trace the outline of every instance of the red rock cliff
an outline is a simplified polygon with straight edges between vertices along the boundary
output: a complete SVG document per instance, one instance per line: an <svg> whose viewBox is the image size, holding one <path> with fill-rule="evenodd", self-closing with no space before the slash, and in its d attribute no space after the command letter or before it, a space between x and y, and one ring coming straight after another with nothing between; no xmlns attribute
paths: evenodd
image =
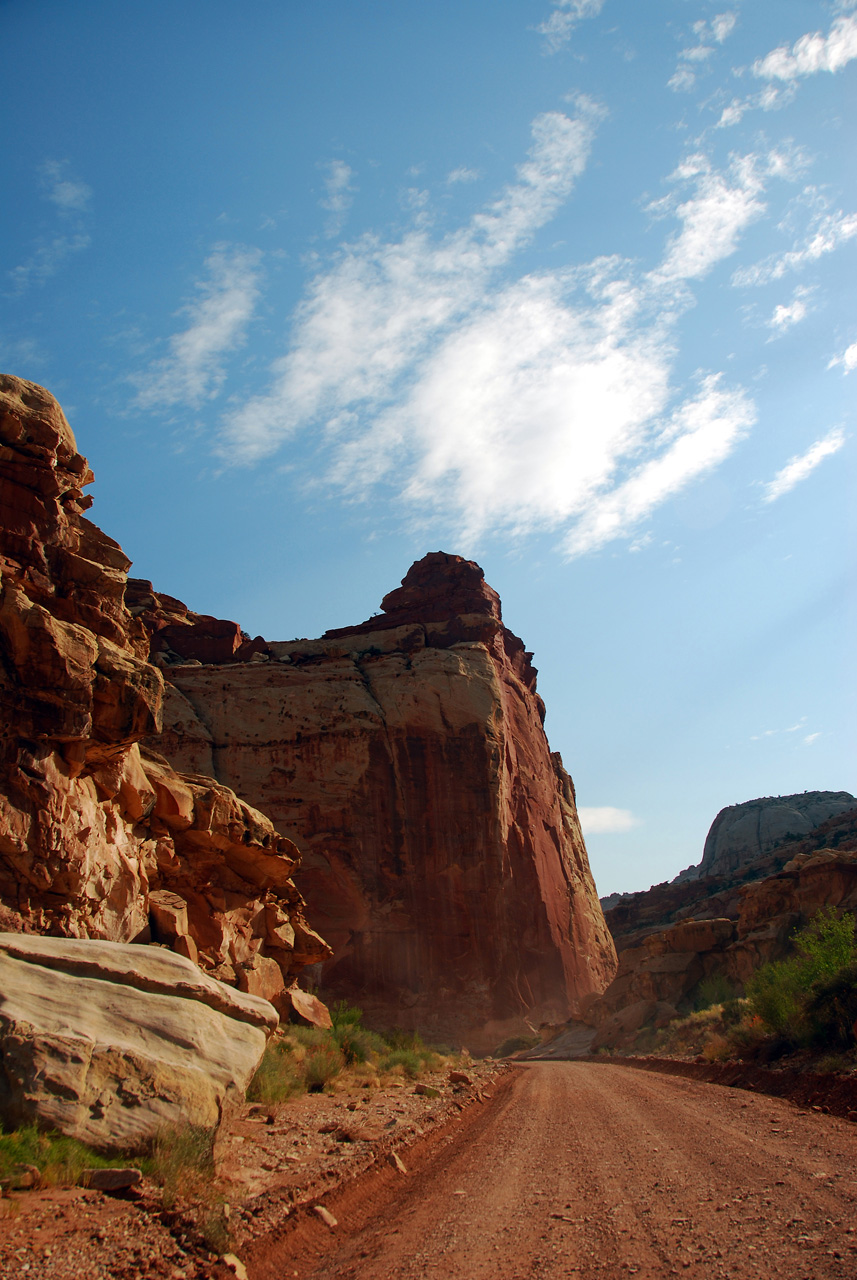
<svg viewBox="0 0 857 1280"><path fill-rule="evenodd" d="M58 403L39 386L0 375L0 929L125 941L155 939L191 958L218 977L290 1008L287 988L301 969L330 953L308 925L291 874L299 861L298 849L262 815L211 776L179 776L163 757L137 745L145 735L157 747L164 684L159 670L148 662L150 639L145 627L128 612L124 600L129 562L119 546L82 515L92 501L81 490L93 479Z"/></svg>
<svg viewBox="0 0 857 1280"><path fill-rule="evenodd" d="M205 624L190 614L196 638L181 636L181 614L142 584L133 584L156 649L164 653L163 630L170 627L162 749L176 766L211 773L262 808L305 853L299 883L317 926L335 949L322 977L323 994L355 998L378 1024L399 1023L487 1047L523 1020L558 1020L611 980L616 958L591 878L570 779L546 739L532 656L501 621L500 603L476 563L436 552L418 562L382 603L383 615L315 640L255 645L225 665L181 658L205 650Z"/></svg>

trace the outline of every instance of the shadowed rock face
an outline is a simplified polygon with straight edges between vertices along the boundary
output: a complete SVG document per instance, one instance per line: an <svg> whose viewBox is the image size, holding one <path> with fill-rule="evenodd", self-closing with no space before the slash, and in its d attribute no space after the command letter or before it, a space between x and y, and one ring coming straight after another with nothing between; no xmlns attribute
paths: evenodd
<svg viewBox="0 0 857 1280"><path fill-rule="evenodd" d="M263 816L210 776L179 776L164 758L138 746L145 735L157 746L164 682L159 670L148 662L150 635L124 604L129 562L120 547L81 514L91 503L81 490L93 479L58 403L40 386L0 375L0 929L127 942L156 938L225 980L290 1008L286 989L303 967L328 955L328 948L308 926L291 874L300 859L297 849Z"/></svg>
<svg viewBox="0 0 857 1280"><path fill-rule="evenodd" d="M585 995L602 990L612 975L616 958L591 878L570 779L546 741L531 655L501 621L499 600L475 563L437 552L418 562L382 604L383 616L329 632L320 640L262 644L250 662L163 667L168 680L160 748L177 767L212 773L270 814L279 829L305 851L299 883L314 921L335 950L322 975L323 993L357 1000L377 1024L414 1025L434 1035L464 1038L474 1047L490 1046L525 1016L534 1021L563 1019Z"/></svg>

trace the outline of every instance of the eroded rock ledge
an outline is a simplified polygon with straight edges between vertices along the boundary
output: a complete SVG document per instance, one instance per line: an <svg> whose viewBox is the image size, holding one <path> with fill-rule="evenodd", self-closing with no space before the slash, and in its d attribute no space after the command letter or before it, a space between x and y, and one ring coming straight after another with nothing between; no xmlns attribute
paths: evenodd
<svg viewBox="0 0 857 1280"><path fill-rule="evenodd" d="M165 683L158 668L149 662L150 636L124 604L129 561L119 546L82 515L91 503L82 490L93 478L58 403L40 386L0 375L0 842L0 929L117 941L160 941L241 990L270 998L282 1012L291 1009L289 989L302 968L329 955L329 948L309 926L292 874L301 856L293 843L224 784L196 771L181 776L157 750Z"/></svg>

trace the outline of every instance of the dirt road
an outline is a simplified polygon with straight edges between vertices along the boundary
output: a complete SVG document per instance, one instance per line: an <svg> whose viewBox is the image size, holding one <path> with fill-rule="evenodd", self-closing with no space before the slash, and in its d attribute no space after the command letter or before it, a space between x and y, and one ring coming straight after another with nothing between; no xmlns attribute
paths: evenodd
<svg viewBox="0 0 857 1280"><path fill-rule="evenodd" d="M603 1064L548 1061L521 1066L490 1107L481 1108L456 1139L436 1146L405 1177L382 1179L326 1204L340 1219L334 1231L316 1223L262 1244L249 1260L251 1280L272 1276L305 1280L512 1280L607 1277L775 1277L793 1280L857 1277L857 1125L765 1096Z"/></svg>

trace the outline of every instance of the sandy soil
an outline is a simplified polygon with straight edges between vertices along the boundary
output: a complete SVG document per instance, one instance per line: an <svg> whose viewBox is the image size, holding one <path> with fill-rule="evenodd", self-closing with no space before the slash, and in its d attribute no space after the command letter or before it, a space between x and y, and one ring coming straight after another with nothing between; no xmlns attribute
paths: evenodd
<svg viewBox="0 0 857 1280"><path fill-rule="evenodd" d="M691 1080L665 1077L607 1064L544 1061L520 1067L508 1083L501 1081L493 1105L462 1119L458 1140L439 1138L406 1178L367 1180L323 1201L339 1222L333 1230L307 1216L278 1239L260 1239L246 1254L250 1280L353 1278L357 1280L523 1280L530 1277L715 1277L808 1280L857 1276L857 1126L839 1118L799 1110L790 1102Z"/></svg>
<svg viewBox="0 0 857 1280"><path fill-rule="evenodd" d="M857 1125L775 1097L599 1062L534 1062L507 1070L480 1065L469 1088L438 1080L440 1097L425 1098L404 1087L369 1096L307 1097L269 1117L245 1112L224 1136L222 1172L230 1178L234 1248L252 1280L528 1280L687 1276L698 1279L857 1280ZM232 1274L194 1239L181 1217L159 1217L156 1199L108 1197L78 1188L21 1194L0 1221L0 1276L5 1280L135 1280L139 1277L207 1280ZM329 1227L315 1211L319 1205L337 1220Z"/></svg>

